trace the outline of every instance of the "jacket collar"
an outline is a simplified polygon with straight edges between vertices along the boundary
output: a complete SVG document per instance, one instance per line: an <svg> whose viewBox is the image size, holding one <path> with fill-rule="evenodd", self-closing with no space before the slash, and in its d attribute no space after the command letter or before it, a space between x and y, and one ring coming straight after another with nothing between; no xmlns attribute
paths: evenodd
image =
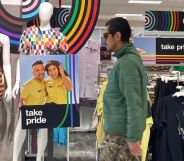
<svg viewBox="0 0 184 161"><path fill-rule="evenodd" d="M122 47L112 55L118 59L123 56L123 55L127 53L127 51L129 51L133 46L133 44L131 43L126 43L126 44L122 46L124 47Z"/></svg>

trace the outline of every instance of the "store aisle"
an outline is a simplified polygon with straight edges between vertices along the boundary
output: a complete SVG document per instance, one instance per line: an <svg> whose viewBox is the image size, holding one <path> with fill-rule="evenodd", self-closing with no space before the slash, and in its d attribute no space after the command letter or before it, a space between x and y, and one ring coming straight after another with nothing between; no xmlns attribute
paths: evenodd
<svg viewBox="0 0 184 161"><path fill-rule="evenodd" d="M70 161L96 161L96 157L95 146L96 136L95 132L70 132L70 154L69 152L70 157ZM66 151L65 147L59 148L58 149L56 145L55 147L54 156L54 161L66 161L65 155L64 155ZM26 158L26 161L34 161L36 160L34 156L33 158Z"/></svg>
<svg viewBox="0 0 184 161"><path fill-rule="evenodd" d="M96 136L95 132L70 132L70 161L95 161L96 159L95 146Z"/></svg>

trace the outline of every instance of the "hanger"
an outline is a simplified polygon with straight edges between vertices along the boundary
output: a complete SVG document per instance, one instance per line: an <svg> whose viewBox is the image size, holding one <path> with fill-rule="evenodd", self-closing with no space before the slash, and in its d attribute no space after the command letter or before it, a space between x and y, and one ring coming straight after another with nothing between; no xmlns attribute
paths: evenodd
<svg viewBox="0 0 184 161"><path fill-rule="evenodd" d="M184 88L182 86L180 90L180 91L173 94L173 97L177 96L175 97L182 97L180 96L184 97Z"/></svg>
<svg viewBox="0 0 184 161"><path fill-rule="evenodd" d="M177 84L176 89L179 89L180 91L175 93L174 95L173 93L173 98L174 96L178 97L183 96L184 98L184 87L179 85L180 79L181 81L180 72L178 71L174 71L171 73L175 72L173 73L177 74Z"/></svg>

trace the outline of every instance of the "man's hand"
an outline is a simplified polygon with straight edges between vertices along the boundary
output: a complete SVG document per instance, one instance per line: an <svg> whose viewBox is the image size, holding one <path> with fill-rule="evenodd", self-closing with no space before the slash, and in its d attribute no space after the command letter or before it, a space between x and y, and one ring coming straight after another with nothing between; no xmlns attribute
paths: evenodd
<svg viewBox="0 0 184 161"><path fill-rule="evenodd" d="M130 151L132 155L138 157L136 156L141 156L141 147L139 142L134 142L136 143L128 143L128 146Z"/></svg>

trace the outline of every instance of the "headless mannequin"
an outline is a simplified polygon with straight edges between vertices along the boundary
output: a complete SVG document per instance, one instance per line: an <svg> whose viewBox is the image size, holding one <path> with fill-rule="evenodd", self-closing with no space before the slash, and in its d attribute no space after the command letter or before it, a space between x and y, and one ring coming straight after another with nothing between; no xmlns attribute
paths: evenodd
<svg viewBox="0 0 184 161"><path fill-rule="evenodd" d="M53 6L48 2L44 2L40 5L39 10L39 16L41 25L40 26L41 31L48 30L51 28L50 23L50 19L53 13ZM26 130L22 129L21 124L21 115L19 118L18 124L16 128L14 139L13 156L13 161L18 161L18 159L21 149L22 146L26 137ZM41 161L43 156L44 156L44 152L47 144L47 140L48 134L47 129L39 129L39 132L37 138L37 156L36 161ZM16 94L17 96L19 89L20 75L20 71L19 60L17 64L16 82L13 89L13 97L16 98Z"/></svg>
<svg viewBox="0 0 184 161"><path fill-rule="evenodd" d="M5 35L0 33L0 42L2 43L3 47L3 68L5 76L5 77L7 84L7 88L5 92L5 98L7 102L11 100L12 96L12 87L11 82L12 84L11 79L11 72L10 57L10 42L9 37Z"/></svg>

